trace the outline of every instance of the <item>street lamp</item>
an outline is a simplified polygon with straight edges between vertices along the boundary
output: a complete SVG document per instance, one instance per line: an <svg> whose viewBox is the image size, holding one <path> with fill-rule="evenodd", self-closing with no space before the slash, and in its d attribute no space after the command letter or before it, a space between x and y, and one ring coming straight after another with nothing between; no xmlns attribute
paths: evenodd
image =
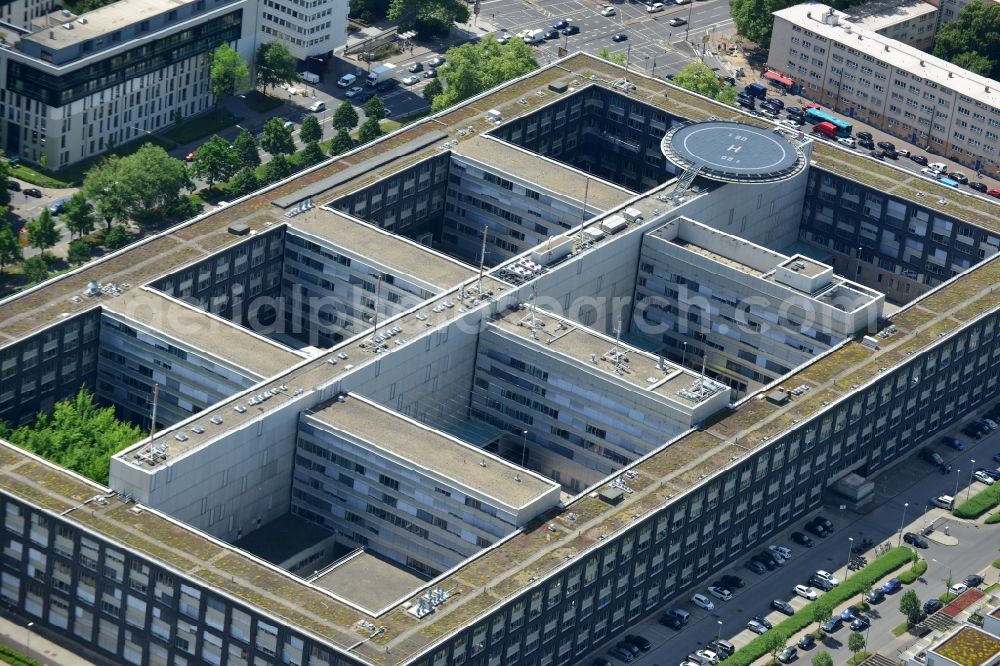
<svg viewBox="0 0 1000 666"><path fill-rule="evenodd" d="M685 340L683 343L682 361L681 365L685 367L686 357L686 348L688 343Z"/></svg>
<svg viewBox="0 0 1000 666"><path fill-rule="evenodd" d="M900 526L899 531L899 535L897 547L901 545L902 539L902 533L905 520L906 511L908 507L908 502L904 504Z"/></svg>
<svg viewBox="0 0 1000 666"><path fill-rule="evenodd" d="M525 464L526 452L527 448L526 447L526 437L529 431L526 430L522 430L522 452L521 467L523 468Z"/></svg>
<svg viewBox="0 0 1000 666"><path fill-rule="evenodd" d="M953 498L957 497L957 493L959 482L960 474L961 470L960 469L956 469L956 474L955 489L953 493Z"/></svg>
<svg viewBox="0 0 1000 666"><path fill-rule="evenodd" d="M846 581L849 575L850 567L851 556L853 555L853 537L848 537L849 543L849 551L847 561L845 568L844 580Z"/></svg>
<svg viewBox="0 0 1000 666"><path fill-rule="evenodd" d="M689 1L689 12L686 26L685 37L685 41L688 41L690 28L691 26L692 11L694 3L693 0Z"/></svg>
<svg viewBox="0 0 1000 666"><path fill-rule="evenodd" d="M30 660L32 654L30 645L31 629L34 625L34 621L27 623L26 628L26 648L27 656Z"/></svg>
<svg viewBox="0 0 1000 666"><path fill-rule="evenodd" d="M717 623L718 627L717 636L717 641L721 640L721 634L722 624L723 624L721 620L718 620Z"/></svg>
<svg viewBox="0 0 1000 666"><path fill-rule="evenodd" d="M970 497L973 481L973 477L975 466L976 461L973 459L970 460L971 464L969 484L967 490L967 494L966 501L968 501Z"/></svg>

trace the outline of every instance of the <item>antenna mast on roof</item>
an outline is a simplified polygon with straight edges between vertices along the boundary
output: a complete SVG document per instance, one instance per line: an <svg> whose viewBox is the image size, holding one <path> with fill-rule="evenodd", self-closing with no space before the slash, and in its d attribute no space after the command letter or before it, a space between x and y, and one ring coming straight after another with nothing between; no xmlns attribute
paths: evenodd
<svg viewBox="0 0 1000 666"><path fill-rule="evenodd" d="M480 267L477 288L480 294L483 294L482 282L485 260L486 245L488 230L488 226L484 224L483 229L480 263Z"/></svg>
<svg viewBox="0 0 1000 666"><path fill-rule="evenodd" d="M699 392L701 396L704 396L706 391L705 388L705 368L707 356L707 352L703 353L701 375L699 382Z"/></svg>
<svg viewBox="0 0 1000 666"><path fill-rule="evenodd" d="M158 383L154 383L153 398L151 417L151 430L149 442L149 459L152 460L153 452L153 440L155 435L156 423L156 418L158 402Z"/></svg>
<svg viewBox="0 0 1000 666"><path fill-rule="evenodd" d="M382 276L380 272L377 277L377 280L375 296L375 302L373 324L373 337L377 332L378 316L378 312L380 297L380 293L382 281Z"/></svg>
<svg viewBox="0 0 1000 666"><path fill-rule="evenodd" d="M537 295L537 289L535 285L532 285L532 290L530 312L531 321L530 322L531 334L533 338L537 339L537 332L535 314L535 303Z"/></svg>
<svg viewBox="0 0 1000 666"><path fill-rule="evenodd" d="M582 249L583 237L583 230L587 217L587 207L589 192L589 175L587 173L585 183L585 193L581 215L581 222L579 234L579 244Z"/></svg>

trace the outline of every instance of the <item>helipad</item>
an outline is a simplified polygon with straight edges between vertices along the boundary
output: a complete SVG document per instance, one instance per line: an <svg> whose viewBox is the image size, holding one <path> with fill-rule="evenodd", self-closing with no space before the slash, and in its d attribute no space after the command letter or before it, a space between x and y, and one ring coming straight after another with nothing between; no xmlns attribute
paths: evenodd
<svg viewBox="0 0 1000 666"><path fill-rule="evenodd" d="M806 162L803 152L780 131L727 121L712 121L699 123L684 123L671 128L662 139L661 150L668 160L685 169L698 168L700 176L715 180L734 182L774 181L791 177L803 169Z"/></svg>

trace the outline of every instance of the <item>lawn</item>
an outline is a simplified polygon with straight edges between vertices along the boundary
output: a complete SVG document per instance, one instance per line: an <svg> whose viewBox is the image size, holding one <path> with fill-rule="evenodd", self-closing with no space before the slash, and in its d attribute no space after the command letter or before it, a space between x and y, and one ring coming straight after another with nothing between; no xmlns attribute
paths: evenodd
<svg viewBox="0 0 1000 666"><path fill-rule="evenodd" d="M16 167L11 167L11 175L19 179L40 187L53 188L67 188L72 187L72 184L45 174L21 163Z"/></svg>
<svg viewBox="0 0 1000 666"><path fill-rule="evenodd" d="M255 89L242 97L243 100L250 109L257 113L265 113L274 109L280 106L284 103L281 99L267 95L265 95Z"/></svg>
<svg viewBox="0 0 1000 666"><path fill-rule="evenodd" d="M220 130L235 125L244 119L222 108L207 113L184 120L177 124L165 133L168 138L180 145L187 144L215 133Z"/></svg>
<svg viewBox="0 0 1000 666"><path fill-rule="evenodd" d="M909 624L907 620L904 621L892 629L893 636L898 637L905 633L909 629Z"/></svg>

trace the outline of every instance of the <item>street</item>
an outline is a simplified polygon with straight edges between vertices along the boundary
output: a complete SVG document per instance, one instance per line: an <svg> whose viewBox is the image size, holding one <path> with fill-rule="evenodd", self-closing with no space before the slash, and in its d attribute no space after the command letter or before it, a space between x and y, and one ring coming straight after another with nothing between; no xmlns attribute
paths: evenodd
<svg viewBox="0 0 1000 666"><path fill-rule="evenodd" d="M778 569L759 576L742 567L751 552L713 576L711 581L727 573L741 577L747 586L734 591L733 599L727 603L713 598L715 609L707 612L687 601L695 591L707 596L706 583L687 592L640 623L623 630L585 660L587 664L597 657L611 658L605 652L626 634L638 634L648 639L654 647L631 663L641 666L672 666L718 637L726 638L739 648L757 636L745 628L752 616L761 615L776 625L787 617L769 608L772 599L788 600L796 611L808 603L791 591L795 584L805 584L817 569L830 571L843 581L851 546L867 537L877 544L898 545L902 531L917 532L930 521L937 529L929 538L929 547L918 552L930 565L925 575L912 586L922 602L946 592L949 576L958 582L970 573L981 573L985 578L984 587L998 581L998 571L988 565L996 558L998 542L995 528L978 523L953 519L945 510L930 507L928 501L932 496L955 493L957 484L960 499L985 487L977 482L969 489L969 473L976 466L993 467L992 456L1000 450L1000 431L996 431L976 443L961 435L967 450L960 452L931 444L957 471L943 476L933 466L913 456L884 472L876 481L875 509L863 516L827 504L819 513L832 521L836 531L826 539L814 537L815 546L808 549L793 543L787 534L801 529L807 518L801 517L779 533L761 541L753 552L760 552L772 544L790 547L794 556ZM904 590L890 595L867 614L873 624L866 632L869 652L880 651L890 657L915 639L907 633L896 639L890 631L904 620L897 604ZM835 664L844 664L851 655L846 645L850 629L844 626L808 652L800 650L797 663L807 663L817 650L830 651ZM677 606L691 613L690 622L679 633L656 622L664 610ZM956 545L937 544L933 539L952 540L942 536L946 523ZM963 424L959 424L930 438L934 443L943 435L958 433ZM875 554L867 552L869 563ZM800 638L798 633L789 644Z"/></svg>

